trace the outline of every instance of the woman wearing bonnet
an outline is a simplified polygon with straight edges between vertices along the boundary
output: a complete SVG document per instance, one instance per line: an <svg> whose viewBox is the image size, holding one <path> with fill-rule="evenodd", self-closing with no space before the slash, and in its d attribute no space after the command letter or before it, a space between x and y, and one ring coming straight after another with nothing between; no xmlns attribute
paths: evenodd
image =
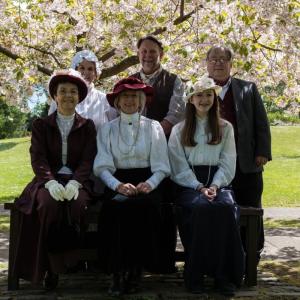
<svg viewBox="0 0 300 300"><path fill-rule="evenodd" d="M107 273L112 274L112 282L108 293L114 295L119 295L123 293L130 293L136 291L143 267L154 267L158 262L158 249L160 225L160 210L161 196L158 187L161 182L170 172L166 139L160 123L140 115L144 105L148 104L153 94L153 88L145 84L138 79L130 77L118 82L114 87L113 92L106 96L111 106L116 107L120 114L118 118L104 125L97 137L98 152L94 164L94 174L102 179L106 186L104 203L99 218L99 255L104 269Z"/></svg>
<svg viewBox="0 0 300 300"><path fill-rule="evenodd" d="M244 255L238 227L239 212L230 185L235 173L236 154L233 128L231 124L219 117L217 96L221 88L210 78L204 76L193 85L185 98L186 104L185 120L174 126L169 141L169 156L171 167L171 178L178 186L176 203L181 213L179 231L186 255L184 273L184 279L187 290L193 293L204 293L204 276L210 276L214 278L216 287L220 293L226 296L234 296L235 287L240 285L244 274Z"/></svg>
<svg viewBox="0 0 300 300"><path fill-rule="evenodd" d="M85 225L84 218L85 209L91 198L91 192L92 184L90 180L94 158L96 154L96 130L92 120L85 119L75 112L76 105L85 99L88 92L88 85L77 70L69 69L54 72L49 81L48 87L49 93L57 105L57 110L49 116L35 120L33 124L30 152L32 168L35 176L16 201L16 206L22 214L22 221L16 258L14 267L19 277L36 284L44 279L44 287L49 290L55 288L58 283L58 274L66 271L77 264L79 259L77 238L70 239L70 234L60 235L59 227L65 220L64 210L68 208L69 224L76 224L77 228L81 228ZM75 227L71 227L73 235Z"/></svg>
<svg viewBox="0 0 300 300"><path fill-rule="evenodd" d="M117 115L116 111L112 108L110 106L107 101L106 96L103 92L95 88L94 83L96 79L100 76L102 64L101 64L96 56L92 51L88 50L83 50L76 53L72 60L71 68L76 70L81 73L81 74L88 83L89 85L89 91L87 97L76 106L76 112L85 118L93 120L97 131L101 125L110 120L114 119ZM56 105L55 101L52 101L48 113L49 115L56 110Z"/></svg>

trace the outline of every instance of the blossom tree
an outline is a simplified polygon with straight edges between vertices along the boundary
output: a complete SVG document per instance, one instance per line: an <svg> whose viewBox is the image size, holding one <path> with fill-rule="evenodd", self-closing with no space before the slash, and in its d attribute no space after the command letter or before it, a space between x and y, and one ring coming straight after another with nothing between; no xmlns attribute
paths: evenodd
<svg viewBox="0 0 300 300"><path fill-rule="evenodd" d="M99 0L7 0L0 3L0 94L4 94L11 103L20 104L31 92L32 86L45 84L53 69L68 67L75 52L82 49L92 49L103 63L104 69L97 83L104 89L110 88L117 78L133 73L139 67L136 52L136 42L139 37L149 34L155 35L164 43L165 55L162 61L165 67L179 75L185 80L193 80L205 72L205 53L212 44L223 44L230 47L234 52L234 71L239 77L255 81L265 93L276 102L286 104L289 100L299 104L300 85L299 50L300 1L296 0L246 0L242 1L224 0Z"/></svg>

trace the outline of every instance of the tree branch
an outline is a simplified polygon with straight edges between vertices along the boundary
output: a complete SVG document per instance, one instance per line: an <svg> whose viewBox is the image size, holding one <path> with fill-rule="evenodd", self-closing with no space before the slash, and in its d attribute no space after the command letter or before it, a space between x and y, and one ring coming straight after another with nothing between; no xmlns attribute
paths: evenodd
<svg viewBox="0 0 300 300"><path fill-rule="evenodd" d="M115 55L116 48L113 48L113 49L99 57L98 59L103 62L109 59ZM97 53L96 56L98 56Z"/></svg>
<svg viewBox="0 0 300 300"><path fill-rule="evenodd" d="M99 80L116 75L121 72L125 70L130 67L139 63L139 60L137 56L135 55L126 58L119 63L109 68L103 69L101 74Z"/></svg>
<svg viewBox="0 0 300 300"><path fill-rule="evenodd" d="M25 60L22 57L13 53L9 50L5 48L0 45L0 53L1 53L14 60L20 59ZM51 75L53 71L52 70L45 67L39 64L37 64L37 67L38 71L39 71L46 75Z"/></svg>
<svg viewBox="0 0 300 300"><path fill-rule="evenodd" d="M44 54L51 56L55 61L59 67L59 68L63 68L64 67L58 60L52 52L42 49L39 48L34 46L26 45L24 46L27 47L31 49L33 49Z"/></svg>

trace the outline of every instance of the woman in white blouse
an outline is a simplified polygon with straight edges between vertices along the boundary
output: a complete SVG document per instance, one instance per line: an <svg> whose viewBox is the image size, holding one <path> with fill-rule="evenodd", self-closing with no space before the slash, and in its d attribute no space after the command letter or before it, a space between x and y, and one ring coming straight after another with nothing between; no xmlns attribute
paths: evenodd
<svg viewBox="0 0 300 300"><path fill-rule="evenodd" d="M97 132L101 125L110 120L114 119L117 115L116 111L108 104L105 93L95 88L94 81L100 76L101 72L101 64L96 56L92 51L88 50L83 50L76 53L72 60L71 68L76 70L80 72L89 85L89 91L87 97L76 106L76 112L83 117L88 119L92 119L95 125ZM53 113L57 108L56 101L51 101L50 107L48 113L49 115Z"/></svg>
<svg viewBox="0 0 300 300"><path fill-rule="evenodd" d="M216 287L223 295L229 296L234 294L236 286L240 285L244 271L244 254L238 228L238 211L232 190L228 187L234 176L235 171L236 155L234 136L232 125L219 117L217 95L220 89L211 78L204 76L193 85L185 99L187 103L185 120L174 127L169 140L169 155L171 167L171 177L178 185L177 204L181 212L180 233L186 255L184 275L186 288L193 293L202 293L204 289L204 274L214 278Z"/></svg>
<svg viewBox="0 0 300 300"><path fill-rule="evenodd" d="M167 150L167 142L162 128L159 122L141 116L142 108L151 100L153 89L138 79L129 77L118 82L114 87L113 92L107 95L109 103L115 106L120 113L118 118L104 125L99 132L97 139L98 152L94 164L94 174L100 177L107 187L105 191L105 199L100 217L99 231L100 243L99 252L105 271L113 274L112 283L109 292L114 295L119 295L125 292L134 292L143 267L154 267L158 259L158 241L160 226L160 207L161 197L157 187L164 178L170 174L170 169Z"/></svg>

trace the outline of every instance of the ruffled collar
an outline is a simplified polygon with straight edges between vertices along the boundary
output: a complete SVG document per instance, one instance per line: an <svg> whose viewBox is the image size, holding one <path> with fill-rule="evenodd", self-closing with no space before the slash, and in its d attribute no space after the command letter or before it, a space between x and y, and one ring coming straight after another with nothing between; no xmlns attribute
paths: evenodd
<svg viewBox="0 0 300 300"><path fill-rule="evenodd" d="M57 116L58 120L68 122L66 121L70 121L74 120L75 115L75 111L74 114L67 116L60 114L57 110Z"/></svg>
<svg viewBox="0 0 300 300"><path fill-rule="evenodd" d="M124 123L131 125L131 124L138 123L140 119L140 114L137 112L133 114L127 114L123 112L120 113L121 122Z"/></svg>

